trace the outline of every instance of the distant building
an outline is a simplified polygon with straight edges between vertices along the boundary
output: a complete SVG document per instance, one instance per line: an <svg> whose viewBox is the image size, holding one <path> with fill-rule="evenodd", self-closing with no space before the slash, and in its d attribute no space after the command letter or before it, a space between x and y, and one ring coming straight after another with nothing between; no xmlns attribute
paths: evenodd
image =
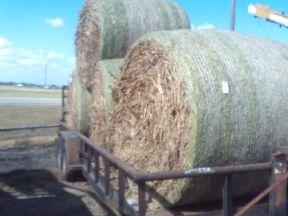
<svg viewBox="0 0 288 216"><path fill-rule="evenodd" d="M49 89L59 89L59 87L55 85L51 85L50 84Z"/></svg>

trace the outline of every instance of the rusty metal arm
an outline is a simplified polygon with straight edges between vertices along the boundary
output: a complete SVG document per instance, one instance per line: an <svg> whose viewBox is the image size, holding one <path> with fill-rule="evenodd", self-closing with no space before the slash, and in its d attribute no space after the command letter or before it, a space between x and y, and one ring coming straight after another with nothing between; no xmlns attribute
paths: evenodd
<svg viewBox="0 0 288 216"><path fill-rule="evenodd" d="M274 10L267 6L259 4L255 4L257 5L249 5L248 10L248 12L256 17L278 24L282 26L288 27L288 16L284 14L278 12Z"/></svg>
<svg viewBox="0 0 288 216"><path fill-rule="evenodd" d="M241 216L243 215L250 209L254 206L266 196L270 193L277 187L282 184L282 183L288 179L288 173L286 173L279 181L275 182L266 189L256 197L244 207L235 214L235 216Z"/></svg>

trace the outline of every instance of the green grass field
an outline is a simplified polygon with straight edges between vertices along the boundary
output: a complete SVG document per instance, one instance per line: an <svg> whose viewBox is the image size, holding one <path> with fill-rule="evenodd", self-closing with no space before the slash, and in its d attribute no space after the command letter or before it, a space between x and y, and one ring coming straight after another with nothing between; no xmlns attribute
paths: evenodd
<svg viewBox="0 0 288 216"><path fill-rule="evenodd" d="M61 98L61 90L40 89L32 88L23 88L9 87L3 86L1 87L0 88L0 97L13 97L22 98L20 97L27 98Z"/></svg>
<svg viewBox="0 0 288 216"><path fill-rule="evenodd" d="M53 105L45 106L40 105L36 106L24 105L18 106L20 105L14 106L8 105L1 105L0 108L0 127L2 128L19 127L23 126L44 125L48 125L57 124L59 121L61 114L61 107L59 106L51 106Z"/></svg>
<svg viewBox="0 0 288 216"><path fill-rule="evenodd" d="M52 125L56 125L59 121L61 114L61 110L60 106L3 106L3 104L0 108L0 128L8 128L30 126ZM52 142L50 140L54 140L57 134L57 129L40 129L36 130L15 131L9 132L0 132L0 149L14 148L25 147L35 145L46 145Z"/></svg>
<svg viewBox="0 0 288 216"><path fill-rule="evenodd" d="M0 128L9 128L29 126L55 125L58 123L61 116L61 105L10 105L0 104ZM23 147L27 145L39 142L39 144L46 144L50 142L55 138L57 130L55 129L48 129L44 130L40 129L42 130L7 132L0 132L0 149L13 147ZM61 98L61 90L55 90L33 89L26 88L0 87L0 97L9 98L36 98L59 99Z"/></svg>

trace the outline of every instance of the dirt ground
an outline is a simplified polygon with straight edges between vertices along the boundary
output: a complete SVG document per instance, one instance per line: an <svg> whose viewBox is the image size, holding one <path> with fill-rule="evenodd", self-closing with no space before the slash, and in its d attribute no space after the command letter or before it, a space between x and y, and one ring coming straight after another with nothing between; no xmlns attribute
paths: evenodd
<svg viewBox="0 0 288 216"><path fill-rule="evenodd" d="M45 146L18 148L0 150L0 216L63 216L95 216L110 215L98 203L92 192L91 188L85 182L69 183L61 181L60 175L56 168L56 157L55 146Z"/></svg>

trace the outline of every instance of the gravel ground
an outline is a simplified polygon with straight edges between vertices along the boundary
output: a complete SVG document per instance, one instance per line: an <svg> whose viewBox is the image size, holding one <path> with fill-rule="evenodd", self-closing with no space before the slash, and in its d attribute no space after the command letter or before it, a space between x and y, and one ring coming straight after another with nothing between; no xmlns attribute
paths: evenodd
<svg viewBox="0 0 288 216"><path fill-rule="evenodd" d="M94 216L109 215L97 202L90 187L85 182L67 183L62 181L55 165L56 155L54 146L46 147L23 148L4 150L0 151L0 216L48 216L80 216Z"/></svg>

